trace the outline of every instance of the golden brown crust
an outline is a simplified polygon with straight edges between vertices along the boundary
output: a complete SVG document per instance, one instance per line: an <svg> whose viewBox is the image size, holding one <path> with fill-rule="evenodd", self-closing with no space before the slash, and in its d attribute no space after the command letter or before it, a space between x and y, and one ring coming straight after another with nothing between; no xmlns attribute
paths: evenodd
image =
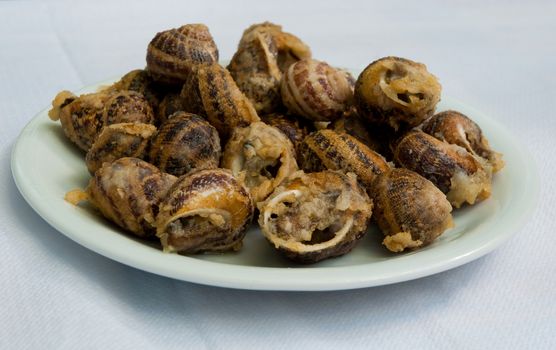
<svg viewBox="0 0 556 350"><path fill-rule="evenodd" d="M298 169L295 157L295 153L291 141L279 130L262 122L256 122L247 127L235 129L224 150L222 161L222 167L230 170L249 190L256 203L265 199L281 182Z"/></svg>
<svg viewBox="0 0 556 350"><path fill-rule="evenodd" d="M110 163L118 159L126 157L132 157L142 159L145 157L151 136L155 133L156 129L153 125L141 123L119 123L104 127L100 134L86 154L85 161L89 171L92 175L101 167L103 163Z"/></svg>
<svg viewBox="0 0 556 350"><path fill-rule="evenodd" d="M157 81L169 84L182 84L192 72L197 64L202 63L214 63L218 62L218 50L214 41L207 27L202 24L187 24L176 29L172 29L157 33L148 46L147 53L147 69L152 77Z"/></svg>
<svg viewBox="0 0 556 350"><path fill-rule="evenodd" d="M155 232L155 218L158 213L158 204L166 195L170 187L176 180L174 176L160 172L157 168L146 162L136 158L121 158L112 163L105 163L100 169L96 171L87 188L88 199L106 218L128 231L140 237L152 237Z"/></svg>
<svg viewBox="0 0 556 350"><path fill-rule="evenodd" d="M342 255L350 251L365 233L372 210L372 202L362 188L358 185L355 175L351 173L346 175L340 172L328 171L306 174L300 171L292 176L275 190L265 201L257 204L260 211L259 224L267 240L281 253L291 260L302 263L314 263L321 260Z"/></svg>
<svg viewBox="0 0 556 350"><path fill-rule="evenodd" d="M492 172L490 166L479 157L474 156L461 147L443 142L421 131L411 131L398 144L394 153L394 160L400 166L414 171L426 178L436 185L442 192L446 194L452 205L458 208L465 202L472 204L477 200L485 199L490 196Z"/></svg>
<svg viewBox="0 0 556 350"><path fill-rule="evenodd" d="M232 175L227 169L211 169L193 172L180 178L170 190L168 195L160 206L160 212L157 219L157 235L160 239L164 250L168 252L196 253L205 252L219 252L240 249L242 240L245 234L245 229L252 217L254 209L251 198L248 192Z"/></svg>
<svg viewBox="0 0 556 350"><path fill-rule="evenodd" d="M368 187L376 175L389 170L390 166L382 156L369 148L350 135L343 133L338 133L332 130L324 129L308 135L305 139L300 148L299 164L301 168L308 172L319 171L327 169L355 173L360 181Z"/></svg>
<svg viewBox="0 0 556 350"><path fill-rule="evenodd" d="M391 251L400 252L406 249L412 249L430 244L435 239L447 229L453 226L451 214L452 207L442 192L430 182L416 173L406 169L392 169L391 171L378 175L372 184L371 191L375 208L372 216L385 236L383 244Z"/></svg>
<svg viewBox="0 0 556 350"><path fill-rule="evenodd" d="M488 141L482 132L481 128L472 120L460 112L451 110L438 113L424 122L422 126L422 131L440 140L448 143L457 145L464 148L469 152L487 160L493 168L494 173L500 170L504 167L504 162L502 159L502 154L496 152L491 149Z"/></svg>
<svg viewBox="0 0 556 350"><path fill-rule="evenodd" d="M371 63L358 77L355 87L355 102L360 115L372 122L384 124L388 124L395 129L406 126L413 127L418 125L433 113L440 98L441 87L435 76L428 72L425 65L407 59L396 57L385 57Z"/></svg>
<svg viewBox="0 0 556 350"><path fill-rule="evenodd" d="M181 94L185 109L190 112L206 116L208 121L217 129L222 140L227 140L232 130L238 127L245 127L254 122L260 120L252 104L239 89L228 71L223 67L218 64L212 64L210 65L199 65L195 73L190 75L183 87Z"/></svg>
<svg viewBox="0 0 556 350"><path fill-rule="evenodd" d="M183 112L178 112L161 125L156 135L153 137L149 154L149 158L150 162L161 170L173 175L180 176L195 170L210 169L217 168L219 164L221 153L220 139L215 128L209 124L206 120L199 116L194 114Z"/></svg>

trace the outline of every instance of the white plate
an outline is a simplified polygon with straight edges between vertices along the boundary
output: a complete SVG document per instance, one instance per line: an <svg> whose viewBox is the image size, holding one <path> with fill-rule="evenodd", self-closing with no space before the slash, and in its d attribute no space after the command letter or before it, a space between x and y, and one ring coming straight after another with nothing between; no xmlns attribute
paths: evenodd
<svg viewBox="0 0 556 350"><path fill-rule="evenodd" d="M32 208L51 225L68 237L87 248L114 260L149 272L181 280L210 285L244 289L267 290L294 290L301 291L350 289L388 284L422 277L450 269L478 258L491 251L504 241L524 223L536 202L538 191L538 179L532 159L504 127L476 110L444 96L437 110L456 109L471 117L481 126L494 149L503 153L507 165L494 179L492 197L474 206L455 211L455 228L446 232L430 246L414 252L395 255L387 252L380 244L380 234L374 226L352 252L342 257L331 259L309 266L294 265L278 255L263 237L258 228L253 227L247 233L243 249L238 253L218 255L183 256L163 253L154 245L149 245L124 233L92 211L64 202L64 194L71 189L86 187L89 177L83 159L83 154L66 139L58 122L53 122L48 118L46 109L38 114L23 130L13 150L12 159L12 172L18 188ZM112 83L108 81L84 89L80 92L94 92L99 86Z"/></svg>

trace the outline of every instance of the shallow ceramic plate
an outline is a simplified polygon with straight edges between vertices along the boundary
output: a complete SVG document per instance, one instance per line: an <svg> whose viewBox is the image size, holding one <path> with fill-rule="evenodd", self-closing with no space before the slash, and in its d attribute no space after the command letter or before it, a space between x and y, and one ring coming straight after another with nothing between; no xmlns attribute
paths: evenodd
<svg viewBox="0 0 556 350"><path fill-rule="evenodd" d="M86 187L89 177L83 159L83 154L66 139L58 122L52 122L47 115L47 110L40 112L25 128L19 137L12 154L12 172L20 192L37 213L56 229L83 246L116 261L153 273L181 280L210 285L235 288L263 290L340 290L383 285L422 277L450 269L478 258L491 251L517 231L535 205L538 191L538 180L532 160L509 133L501 125L474 109L445 96L437 110L456 109L471 117L481 126L494 149L503 153L507 166L494 178L492 198L473 206L454 211L456 227L446 232L430 246L420 250L403 254L391 254L381 246L381 235L374 226L353 251L345 256L328 260L309 266L296 265L279 256L266 241L257 227L253 226L247 233L241 252L219 255L183 256L163 253L155 244L147 244L126 234L91 210L64 202L64 194L71 189ZM91 92L112 81L84 88L81 92Z"/></svg>

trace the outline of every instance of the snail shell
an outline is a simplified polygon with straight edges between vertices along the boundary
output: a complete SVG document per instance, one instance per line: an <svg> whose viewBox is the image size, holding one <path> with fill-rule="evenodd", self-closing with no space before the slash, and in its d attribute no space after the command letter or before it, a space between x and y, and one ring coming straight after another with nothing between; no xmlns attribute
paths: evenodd
<svg viewBox="0 0 556 350"><path fill-rule="evenodd" d="M263 122L278 129L288 137L292 143L296 154L299 154L299 149L301 144L310 131L314 130L314 127L304 119L289 115L275 113L261 116Z"/></svg>
<svg viewBox="0 0 556 350"><path fill-rule="evenodd" d="M120 91L110 96L111 97L105 102L103 118L107 126L116 123L126 123L131 122L153 124L155 120L153 111L147 99L140 93L133 91Z"/></svg>
<svg viewBox="0 0 556 350"><path fill-rule="evenodd" d="M226 140L234 128L247 126L253 122L260 120L253 106L249 100L239 89L235 83L228 70L218 64L210 65L199 65L195 73L190 75L183 87L181 94L183 100L184 108L189 112L206 116L208 121L217 129L220 135L221 139Z"/></svg>
<svg viewBox="0 0 556 350"><path fill-rule="evenodd" d="M353 87L352 83L344 71L337 70L324 62L308 59L304 59L289 66L284 75L281 84L281 92L283 103L292 113L297 114L314 121L330 121L340 118L343 114L350 107L353 97Z"/></svg>
<svg viewBox="0 0 556 350"><path fill-rule="evenodd" d="M458 208L465 202L473 204L478 200L489 198L491 191L491 181L492 169L484 160L467 152L464 148L446 143L420 131L412 131L400 140L394 152L394 160L400 166L414 171L432 182L443 192L454 207Z"/></svg>
<svg viewBox="0 0 556 350"><path fill-rule="evenodd" d="M93 174L101 167L103 163L110 163L118 159L126 157L131 157L143 159L146 154L146 150L150 140L151 136L155 133L156 129L153 125L140 123L120 123L106 126L101 132L87 153L85 159L87 167L90 173Z"/></svg>
<svg viewBox="0 0 556 350"><path fill-rule="evenodd" d="M360 238L364 236L372 211L372 202L364 191L358 184L355 175L351 173L345 174L334 171L327 171L305 174L300 170L274 190L274 191L265 201L257 204L260 211L259 224L267 240L277 249L288 258L301 263L313 263L328 258L343 255L350 251Z"/></svg>
<svg viewBox="0 0 556 350"><path fill-rule="evenodd" d="M278 54L275 43L271 36L264 32L256 34L251 41L244 42L238 48L227 68L240 89L252 103L258 113L269 113L275 110L281 104L280 87L280 82L282 75L277 62L276 58Z"/></svg>
<svg viewBox="0 0 556 350"><path fill-rule="evenodd" d="M300 149L300 154L299 163L302 169L309 172L318 171L328 169L355 173L360 181L368 187L372 180L379 174L389 170L390 167L384 158L379 154L373 151L353 137L344 133L338 133L332 130L324 129L310 134L305 139Z"/></svg>
<svg viewBox="0 0 556 350"><path fill-rule="evenodd" d="M382 146L377 139L373 137L367 128L364 122L355 112L351 111L344 114L344 116L336 120L329 125L329 128L339 133L343 133L351 135L371 149L379 153L382 147Z"/></svg>
<svg viewBox="0 0 556 350"><path fill-rule="evenodd" d="M193 170L210 169L218 167L221 154L220 140L216 129L200 116L184 112L178 112L161 125L157 133L153 138L151 142L151 149L149 155L150 162L164 172L178 176L183 175Z"/></svg>
<svg viewBox="0 0 556 350"><path fill-rule="evenodd" d="M158 121L162 124L172 115L177 112L181 112L185 110L182 99L179 92L172 92L165 95L162 100L158 106L157 117Z"/></svg>
<svg viewBox="0 0 556 350"><path fill-rule="evenodd" d="M105 217L126 230L131 232L140 237L152 237L155 232L155 218L158 213L158 205L176 179L174 176L160 172L157 168L146 162L136 158L122 158L110 163L104 163L102 167L96 171L87 188L88 199Z"/></svg>
<svg viewBox="0 0 556 350"><path fill-rule="evenodd" d="M481 128L472 120L460 112L450 110L438 113L424 122L422 127L422 131L439 139L448 143L457 145L464 148L469 152L485 159L489 162L495 173L504 167L504 162L502 159L502 154L496 152L491 149L488 141L482 132Z"/></svg>
<svg viewBox="0 0 556 350"><path fill-rule="evenodd" d="M389 251L396 252L421 247L429 244L447 229L453 227L453 222L451 214L452 208L445 195L431 182L414 172L406 169L398 168L378 175L372 185L372 196L374 207L373 217L385 237L383 243Z"/></svg>
<svg viewBox="0 0 556 350"><path fill-rule="evenodd" d="M90 147L106 123L103 115L105 102L110 98L110 93L101 92L82 95L78 97L69 91L63 91L58 93L52 102L52 108L49 112L49 116L53 121L60 120L63 131L68 138L82 150L87 151Z"/></svg>
<svg viewBox="0 0 556 350"><path fill-rule="evenodd" d="M246 228L252 217L254 209L251 198L248 192L232 175L228 170L220 169L211 169L193 172L180 177L160 206L160 212L157 218L157 235L161 241L164 251L169 252L195 253L204 252L219 252L240 249Z"/></svg>
<svg viewBox="0 0 556 350"><path fill-rule="evenodd" d="M157 85L147 71L142 69L136 69L138 70L133 70L124 75L119 81L114 84L111 88L118 91L134 91L143 95L148 101L154 111L157 111L158 106L162 98L163 90L160 86Z"/></svg>
<svg viewBox="0 0 556 350"><path fill-rule="evenodd" d="M433 113L440 98L441 86L434 75L428 72L425 65L407 59L395 57L385 57L373 62L365 68L358 78L355 87L355 101L358 111L362 117L372 122L388 124L396 130L401 126L413 127L418 125Z"/></svg>
<svg viewBox="0 0 556 350"><path fill-rule="evenodd" d="M182 84L198 63L213 63L218 62L218 50L214 41L207 27L202 24L187 24L176 29L172 29L157 33L148 46L146 59L147 63L147 69L152 77L157 81L169 84Z"/></svg>
<svg viewBox="0 0 556 350"><path fill-rule="evenodd" d="M295 153L291 141L279 130L262 122L256 122L247 127L235 129L230 139L225 147L221 166L230 170L249 190L255 203L264 200L281 182L298 169L295 157Z"/></svg>
<svg viewBox="0 0 556 350"><path fill-rule="evenodd" d="M303 41L294 35L283 31L281 26L268 22L262 22L264 23L255 24L246 29L243 34L239 46L251 41L252 41L254 37L261 35L271 38L276 47L277 53L276 61L281 72L283 72L292 64L300 60L311 58L311 50Z"/></svg>

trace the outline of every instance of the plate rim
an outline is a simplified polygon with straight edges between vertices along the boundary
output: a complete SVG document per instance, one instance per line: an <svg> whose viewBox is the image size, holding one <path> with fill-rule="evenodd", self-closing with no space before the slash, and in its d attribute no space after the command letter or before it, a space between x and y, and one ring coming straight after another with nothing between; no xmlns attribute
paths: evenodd
<svg viewBox="0 0 556 350"><path fill-rule="evenodd" d="M32 186L28 183L19 162L23 157L26 144L26 135L31 133L42 122L41 118L48 112L48 107L38 113L28 122L19 135L11 153L11 167L13 179L20 193L33 210L55 229L78 244L103 256L129 266L152 273L184 281L207 285L237 289L287 291L323 291L356 289L396 283L420 278L452 269L484 256L506 241L524 225L532 212L537 207L540 189L538 171L534 159L520 141L512 137L511 133L495 119L456 99L444 95L442 99L454 109L462 109L473 112L473 116L479 116L484 128L484 121L489 125L488 129L496 129L502 136L496 138L507 140L512 139L512 152L515 158L520 159L526 166L522 167L525 186L520 187L524 195L519 199L526 203L522 203L520 215L510 216L511 230L501 230L495 227L496 234L471 250L464 249L454 256L439 260L430 256L422 257L427 263L423 266L413 267L394 274L383 273L370 276L365 274L365 268L371 265L386 263L396 266L404 263L409 256L398 256L394 259L349 266L305 267L266 267L229 264L198 259L191 257L173 254L166 254L159 251L153 257L165 256L157 264L145 263L151 259L135 259L128 254L108 250L103 244L77 234L62 221L55 219ZM81 88L78 93L91 91L118 79L110 79ZM177 270L164 264L188 262L192 269ZM151 255L155 250L142 243L146 255L149 250ZM334 272L335 278L330 280L330 272ZM524 191L526 186L530 190Z"/></svg>

